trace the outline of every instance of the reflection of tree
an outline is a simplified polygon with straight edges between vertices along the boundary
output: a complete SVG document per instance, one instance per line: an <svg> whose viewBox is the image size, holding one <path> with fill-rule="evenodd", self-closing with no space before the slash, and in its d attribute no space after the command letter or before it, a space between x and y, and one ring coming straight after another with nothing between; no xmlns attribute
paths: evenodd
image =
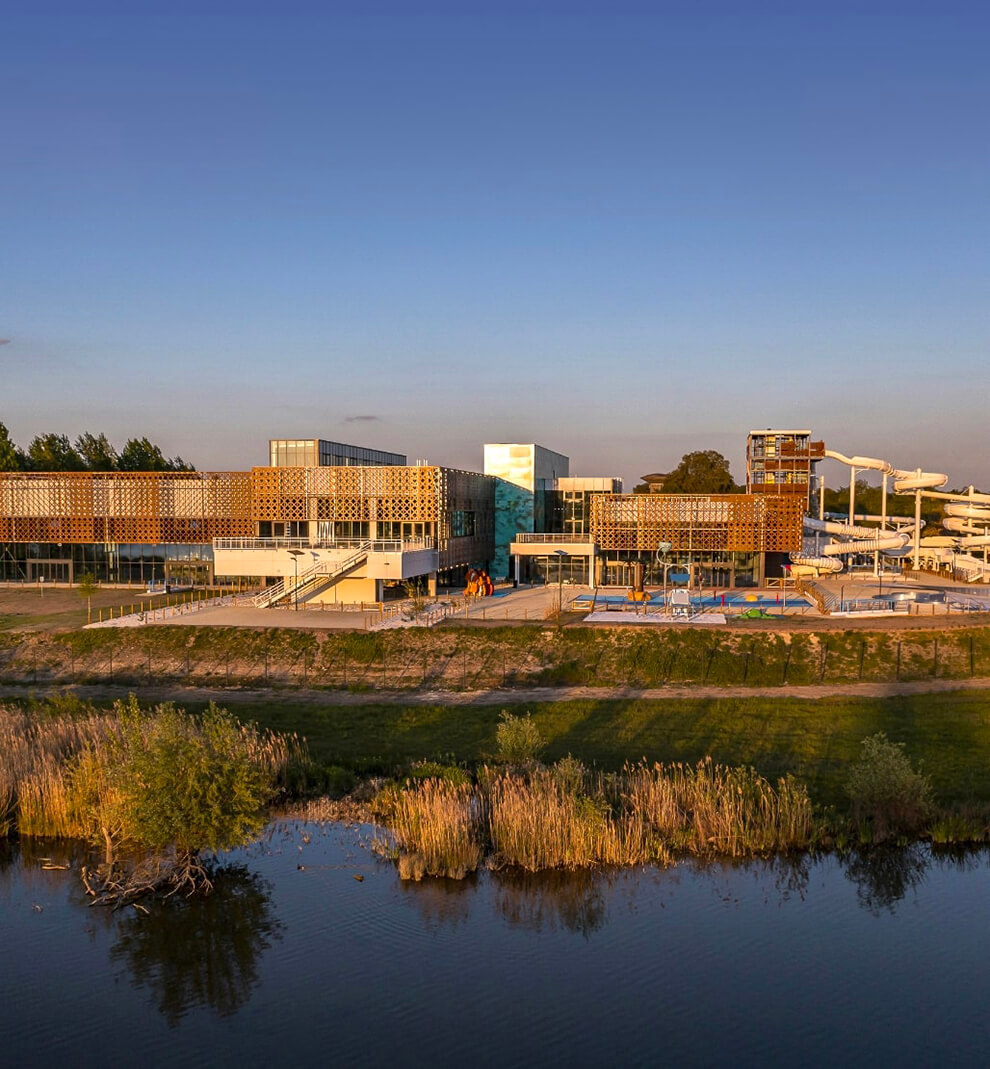
<svg viewBox="0 0 990 1069"><path fill-rule="evenodd" d="M493 880L496 910L512 925L538 932L545 927L555 929L559 926L587 937L607 924L607 905L602 889L605 875L585 870L572 872L555 872L531 873L511 871L498 874Z"/></svg>
<svg viewBox="0 0 990 1069"><path fill-rule="evenodd" d="M920 886L924 881L929 862L928 849L920 843L904 847L878 847L867 851L855 852L847 856L844 861L845 876L856 885L857 898L861 905L875 915L884 910L893 913L898 902L902 900L909 891Z"/></svg>
<svg viewBox="0 0 990 1069"><path fill-rule="evenodd" d="M799 854L782 854L771 857L767 862L767 866L774 879L774 884L782 902L790 899L792 895L797 895L801 901L804 901L810 880L810 856L806 853Z"/></svg>
<svg viewBox="0 0 990 1069"><path fill-rule="evenodd" d="M150 914L129 914L120 922L117 939L111 951L111 960L125 965L135 986L149 988L157 1007L173 1028L190 1008L209 1005L220 1017L233 1014L246 1003L257 980L257 958L278 936L278 923L272 918L269 892L262 879L235 865L216 872L213 893L207 897L173 898L152 908Z"/></svg>

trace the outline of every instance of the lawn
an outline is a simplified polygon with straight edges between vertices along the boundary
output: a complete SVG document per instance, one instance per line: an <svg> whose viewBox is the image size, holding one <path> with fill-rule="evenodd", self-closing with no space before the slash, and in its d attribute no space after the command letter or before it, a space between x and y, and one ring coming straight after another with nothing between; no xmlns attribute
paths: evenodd
<svg viewBox="0 0 990 1069"><path fill-rule="evenodd" d="M790 771L806 781L816 801L841 804L847 767L857 758L862 738L883 730L892 741L903 742L911 759L923 763L941 803L990 802L990 694L977 691L872 699L840 697L814 700L790 698L582 701L504 705L515 714L531 712L547 745L545 756L552 760L569 753L604 770L618 769L626 761L695 761L708 754L723 763L752 765L772 778ZM363 772L390 771L412 760L438 758L474 764L493 754L500 708L488 705L338 705L284 701L258 706L239 702L232 707L238 717L282 731L295 731L307 738L314 758L323 764L339 764Z"/></svg>

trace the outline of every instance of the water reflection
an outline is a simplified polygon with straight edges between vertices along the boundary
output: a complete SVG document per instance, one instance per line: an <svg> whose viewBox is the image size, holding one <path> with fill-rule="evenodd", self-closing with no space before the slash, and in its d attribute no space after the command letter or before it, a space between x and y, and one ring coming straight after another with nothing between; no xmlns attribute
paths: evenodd
<svg viewBox="0 0 990 1069"><path fill-rule="evenodd" d="M546 872L542 873L506 872L493 877L493 902L496 913L512 926L535 932L562 928L588 938L608 923L608 909L605 891L610 887L614 874L579 870L575 872Z"/></svg>
<svg viewBox="0 0 990 1069"><path fill-rule="evenodd" d="M206 1006L222 1017L234 1014L247 1003L257 982L259 958L279 936L279 926L273 915L269 885L242 866L230 866L217 873L213 893L205 899L174 898L152 908L149 914L134 912L120 918L110 960L126 969L134 986L148 990L157 1009L173 1028L192 1007Z"/></svg>
<svg viewBox="0 0 990 1069"><path fill-rule="evenodd" d="M490 874L488 878L494 914L513 926L534 932L564 929L587 937L607 924L608 914L605 893L611 885L614 874L588 870L530 873L522 871L508 870ZM469 921L471 912L479 903L479 881L476 876L461 881L442 879L401 882L403 893L417 908L430 928L445 926L455 928Z"/></svg>
<svg viewBox="0 0 990 1069"><path fill-rule="evenodd" d="M901 847L876 847L866 851L853 852L842 859L845 876L856 885L857 902L875 916L885 912L893 914L897 906L910 891L914 891L924 884L931 857L928 847L921 843Z"/></svg>
<svg viewBox="0 0 990 1069"><path fill-rule="evenodd" d="M468 920L477 887L477 877L473 876L462 880L438 878L419 881L401 881L399 885L406 898L414 904L421 914L428 928L435 929L445 925L455 928Z"/></svg>

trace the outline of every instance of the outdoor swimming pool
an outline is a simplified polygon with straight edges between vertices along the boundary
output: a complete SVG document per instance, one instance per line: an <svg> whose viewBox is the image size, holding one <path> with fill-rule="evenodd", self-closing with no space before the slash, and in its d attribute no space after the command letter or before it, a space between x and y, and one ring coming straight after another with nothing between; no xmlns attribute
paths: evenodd
<svg viewBox="0 0 990 1069"><path fill-rule="evenodd" d="M780 608L785 604L784 593L751 592L736 590L715 595L707 594L690 594L690 607L699 610L727 607L738 608ZM597 595L587 595L579 600L593 602L597 606L637 604L630 601L625 593L603 594L599 592ZM652 593L647 604L651 609L664 604L664 595L662 591ZM793 592L789 597L793 603L803 602L801 596ZM667 590L667 601L671 601L672 590Z"/></svg>

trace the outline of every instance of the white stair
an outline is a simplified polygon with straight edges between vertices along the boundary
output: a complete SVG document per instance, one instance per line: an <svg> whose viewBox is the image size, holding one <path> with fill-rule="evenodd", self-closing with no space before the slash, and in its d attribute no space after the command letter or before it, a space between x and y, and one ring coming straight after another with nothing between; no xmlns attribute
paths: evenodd
<svg viewBox="0 0 990 1069"><path fill-rule="evenodd" d="M304 592L312 593L360 565L366 560L372 547L372 541L361 543L344 559L319 561L309 568L295 576L289 576L268 587L252 600L257 607L271 607L284 600L297 597Z"/></svg>

